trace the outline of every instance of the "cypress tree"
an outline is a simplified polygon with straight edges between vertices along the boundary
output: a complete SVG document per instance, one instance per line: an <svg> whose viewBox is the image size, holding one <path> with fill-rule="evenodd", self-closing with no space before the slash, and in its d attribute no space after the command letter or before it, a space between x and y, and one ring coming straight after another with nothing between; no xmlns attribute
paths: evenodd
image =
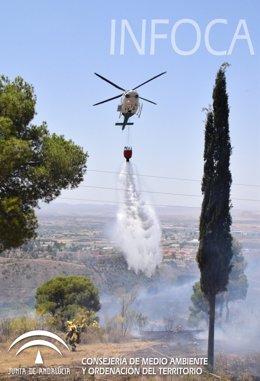
<svg viewBox="0 0 260 381"><path fill-rule="evenodd" d="M204 174L202 182L202 192L204 196L202 206L200 221L200 225L199 248L197 254L197 259L201 274L200 282L202 291L208 300L209 310L208 360L210 369L213 369L214 363L214 335L215 313L215 300L217 294L226 290L231 269L232 249L232 237L230 231L232 221L230 213L231 204L230 199L230 189L232 180L229 167L230 163L231 147L229 133L229 114L228 97L226 89L226 80L225 71L228 64L223 64L218 71L213 92L213 109L208 111L205 129L204 164Z"/></svg>

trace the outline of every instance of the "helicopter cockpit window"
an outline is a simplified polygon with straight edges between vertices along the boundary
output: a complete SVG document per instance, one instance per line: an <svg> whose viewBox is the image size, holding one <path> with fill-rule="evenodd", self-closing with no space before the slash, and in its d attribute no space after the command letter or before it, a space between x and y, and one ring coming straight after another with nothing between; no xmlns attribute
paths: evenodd
<svg viewBox="0 0 260 381"><path fill-rule="evenodd" d="M126 98L129 98L131 96L128 94L126 94Z"/></svg>

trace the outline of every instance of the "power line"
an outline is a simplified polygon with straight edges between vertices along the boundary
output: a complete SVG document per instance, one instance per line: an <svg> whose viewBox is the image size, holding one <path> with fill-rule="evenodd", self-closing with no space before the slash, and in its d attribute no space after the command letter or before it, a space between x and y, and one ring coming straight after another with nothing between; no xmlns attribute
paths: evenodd
<svg viewBox="0 0 260 381"><path fill-rule="evenodd" d="M62 196L58 198L60 199L74 201L80 201L93 202L101 204L113 204L117 205L120 204L124 204L124 202L107 200L101 200L82 198L72 198L62 197ZM180 205L162 204L158 204L146 203L146 205L156 207L190 207L200 207L198 206L194 206ZM234 199L232 200L241 201L260 201L260 200L242 199Z"/></svg>
<svg viewBox="0 0 260 381"><path fill-rule="evenodd" d="M179 196L196 197L200 197L201 199L201 195L188 194L178 193L164 192L154 191L150 191L138 190L138 193L149 193L153 194L170 195ZM125 191L127 190L122 188L118 188L99 186L83 185L79 186L85 188L101 189L112 190L121 191Z"/></svg>
<svg viewBox="0 0 260 381"><path fill-rule="evenodd" d="M139 174L139 173L137 174L133 174L133 176L146 177L154 178L165 179L173 180L184 181L200 182L200 180L184 178L169 177L165 176L151 175ZM110 171L104 170L97 170L93 169L93 170L88 169L89 172L98 172L102 173L117 174L121 173L122 174L128 174L125 172Z"/></svg>
<svg viewBox="0 0 260 381"><path fill-rule="evenodd" d="M58 198L61 199L75 201L82 201L93 202L101 204L113 204L117 205L120 204L124 204L124 202L107 200L100 200L81 198L72 198L62 197L62 196ZM146 205L156 207L185 207L192 208L196 208L198 207L190 206L171 205L167 204L154 204L146 203Z"/></svg>
<svg viewBox="0 0 260 381"><path fill-rule="evenodd" d="M181 181L197 182L201 182L201 180L188 178L171 177L165 176L151 175L141 174L137 173L139 174L134 174L135 176L144 177L172 180ZM105 173L112 174L118 174L121 172L115 171L101 170L93 169L89 169L86 171L91 172ZM252 184L236 183L232 183L232 185L238 186L253 187L260 188L260 185L256 184ZM122 174L126 174L124 171Z"/></svg>
<svg viewBox="0 0 260 381"><path fill-rule="evenodd" d="M138 190L139 193L147 193L165 195L179 196L192 197L197 197L202 198L202 195L189 194L179 193L166 192L152 191L148 191ZM108 187L100 186L82 185L81 187L87 188L98 189L111 190L122 191L126 191L126 189L120 188ZM237 198L233 198L232 196L232 200L241 201L245 201L260 202L260 199L251 199Z"/></svg>

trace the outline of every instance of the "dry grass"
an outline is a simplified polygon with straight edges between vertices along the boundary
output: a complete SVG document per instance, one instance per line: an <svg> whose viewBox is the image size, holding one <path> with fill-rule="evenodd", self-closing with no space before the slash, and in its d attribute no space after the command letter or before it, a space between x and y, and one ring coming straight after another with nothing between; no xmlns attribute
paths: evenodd
<svg viewBox="0 0 260 381"><path fill-rule="evenodd" d="M84 344L78 345L76 352L70 352L62 349L63 355L62 357L50 350L44 347L40 350L45 363L49 366L65 366L76 367L81 367L81 362L82 358L87 357L91 358L96 357L128 357L130 353L140 350L147 349L153 344L149 342L143 342L135 342L119 343L115 344L111 343L103 344ZM6 344L1 344L0 353L0 374L7 373L9 368L26 367L35 367L34 363L37 350L36 348L29 348L21 354L16 357L15 354L15 350L8 352L8 345Z"/></svg>
<svg viewBox="0 0 260 381"><path fill-rule="evenodd" d="M71 376L7 376L8 368L34 367L35 356L37 352L37 348L32 348L28 349L18 356L15 356L15 349L8 353L8 345L4 343L1 344L0 351L0 381L40 381L44 380L49 381L111 381L161 381L216 381L220 380L225 381L253 381L258 379L252 376L253 368L257 374L260 363L260 354L249 355L219 354L216 357L215 375L212 375L207 372L200 376L100 376L83 376L81 368L81 360L85 357L91 358L96 357L135 357L139 357L140 352L150 353L150 357L154 357L155 353L153 347L159 342L149 341L144 341L134 340L124 343L115 343L79 344L77 352L69 352L62 349L63 357L61 357L53 351L43 347L41 351L46 367L56 367L61 366L71 368ZM181 354L174 353L173 356L181 356Z"/></svg>

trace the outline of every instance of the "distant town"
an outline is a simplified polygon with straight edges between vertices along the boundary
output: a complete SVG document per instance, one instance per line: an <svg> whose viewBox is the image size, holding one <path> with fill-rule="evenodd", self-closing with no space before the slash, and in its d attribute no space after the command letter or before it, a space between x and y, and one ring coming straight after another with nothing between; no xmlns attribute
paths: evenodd
<svg viewBox="0 0 260 381"><path fill-rule="evenodd" d="M95 257L106 258L112 256L123 255L116 246L113 240L113 225L115 225L116 211L112 214L110 208L108 213L101 214L95 211L100 209L97 207L91 210L90 214L87 213L87 208L84 216L84 206L80 216L76 213L71 215L69 211L66 216L66 207L62 214L63 215L45 212L39 215L39 227L37 239L28 243L19 249L6 253L6 256L26 257L77 262L80 263L84 262L86 258ZM196 262L195 258L199 242L199 210L191 208L191 212L187 211L183 214L182 210L175 211L171 214L169 210L160 210L160 220L162 232L161 243L161 247L164 262L174 262L175 266L179 268L189 268L191 271ZM259 213L247 212L237 212L233 218L232 233L233 237L241 243L244 254L260 254L260 228ZM76 211L80 207L75 207Z"/></svg>
<svg viewBox="0 0 260 381"><path fill-rule="evenodd" d="M112 293L121 288L127 291L134 287L158 283L173 284L184 282L193 282L200 277L196 260L196 254L199 242L199 208L188 208L162 209L157 211L159 218L162 232L161 247L163 258L162 262L156 273L150 278L141 273L136 274L133 270L129 269L122 253L115 244L112 237L116 218L116 208L104 206L69 206L64 205L47 209L39 212L39 220L38 237L17 250L4 252L0 258L0 284L2 297L1 314L11 316L13 310L18 311L19 307L32 309L34 305L35 290L45 281L57 275L71 274L89 276L94 282L101 293L111 292ZM260 258L260 231L259 212L236 212L233 216L232 235L242 246L242 250L246 260Z"/></svg>

